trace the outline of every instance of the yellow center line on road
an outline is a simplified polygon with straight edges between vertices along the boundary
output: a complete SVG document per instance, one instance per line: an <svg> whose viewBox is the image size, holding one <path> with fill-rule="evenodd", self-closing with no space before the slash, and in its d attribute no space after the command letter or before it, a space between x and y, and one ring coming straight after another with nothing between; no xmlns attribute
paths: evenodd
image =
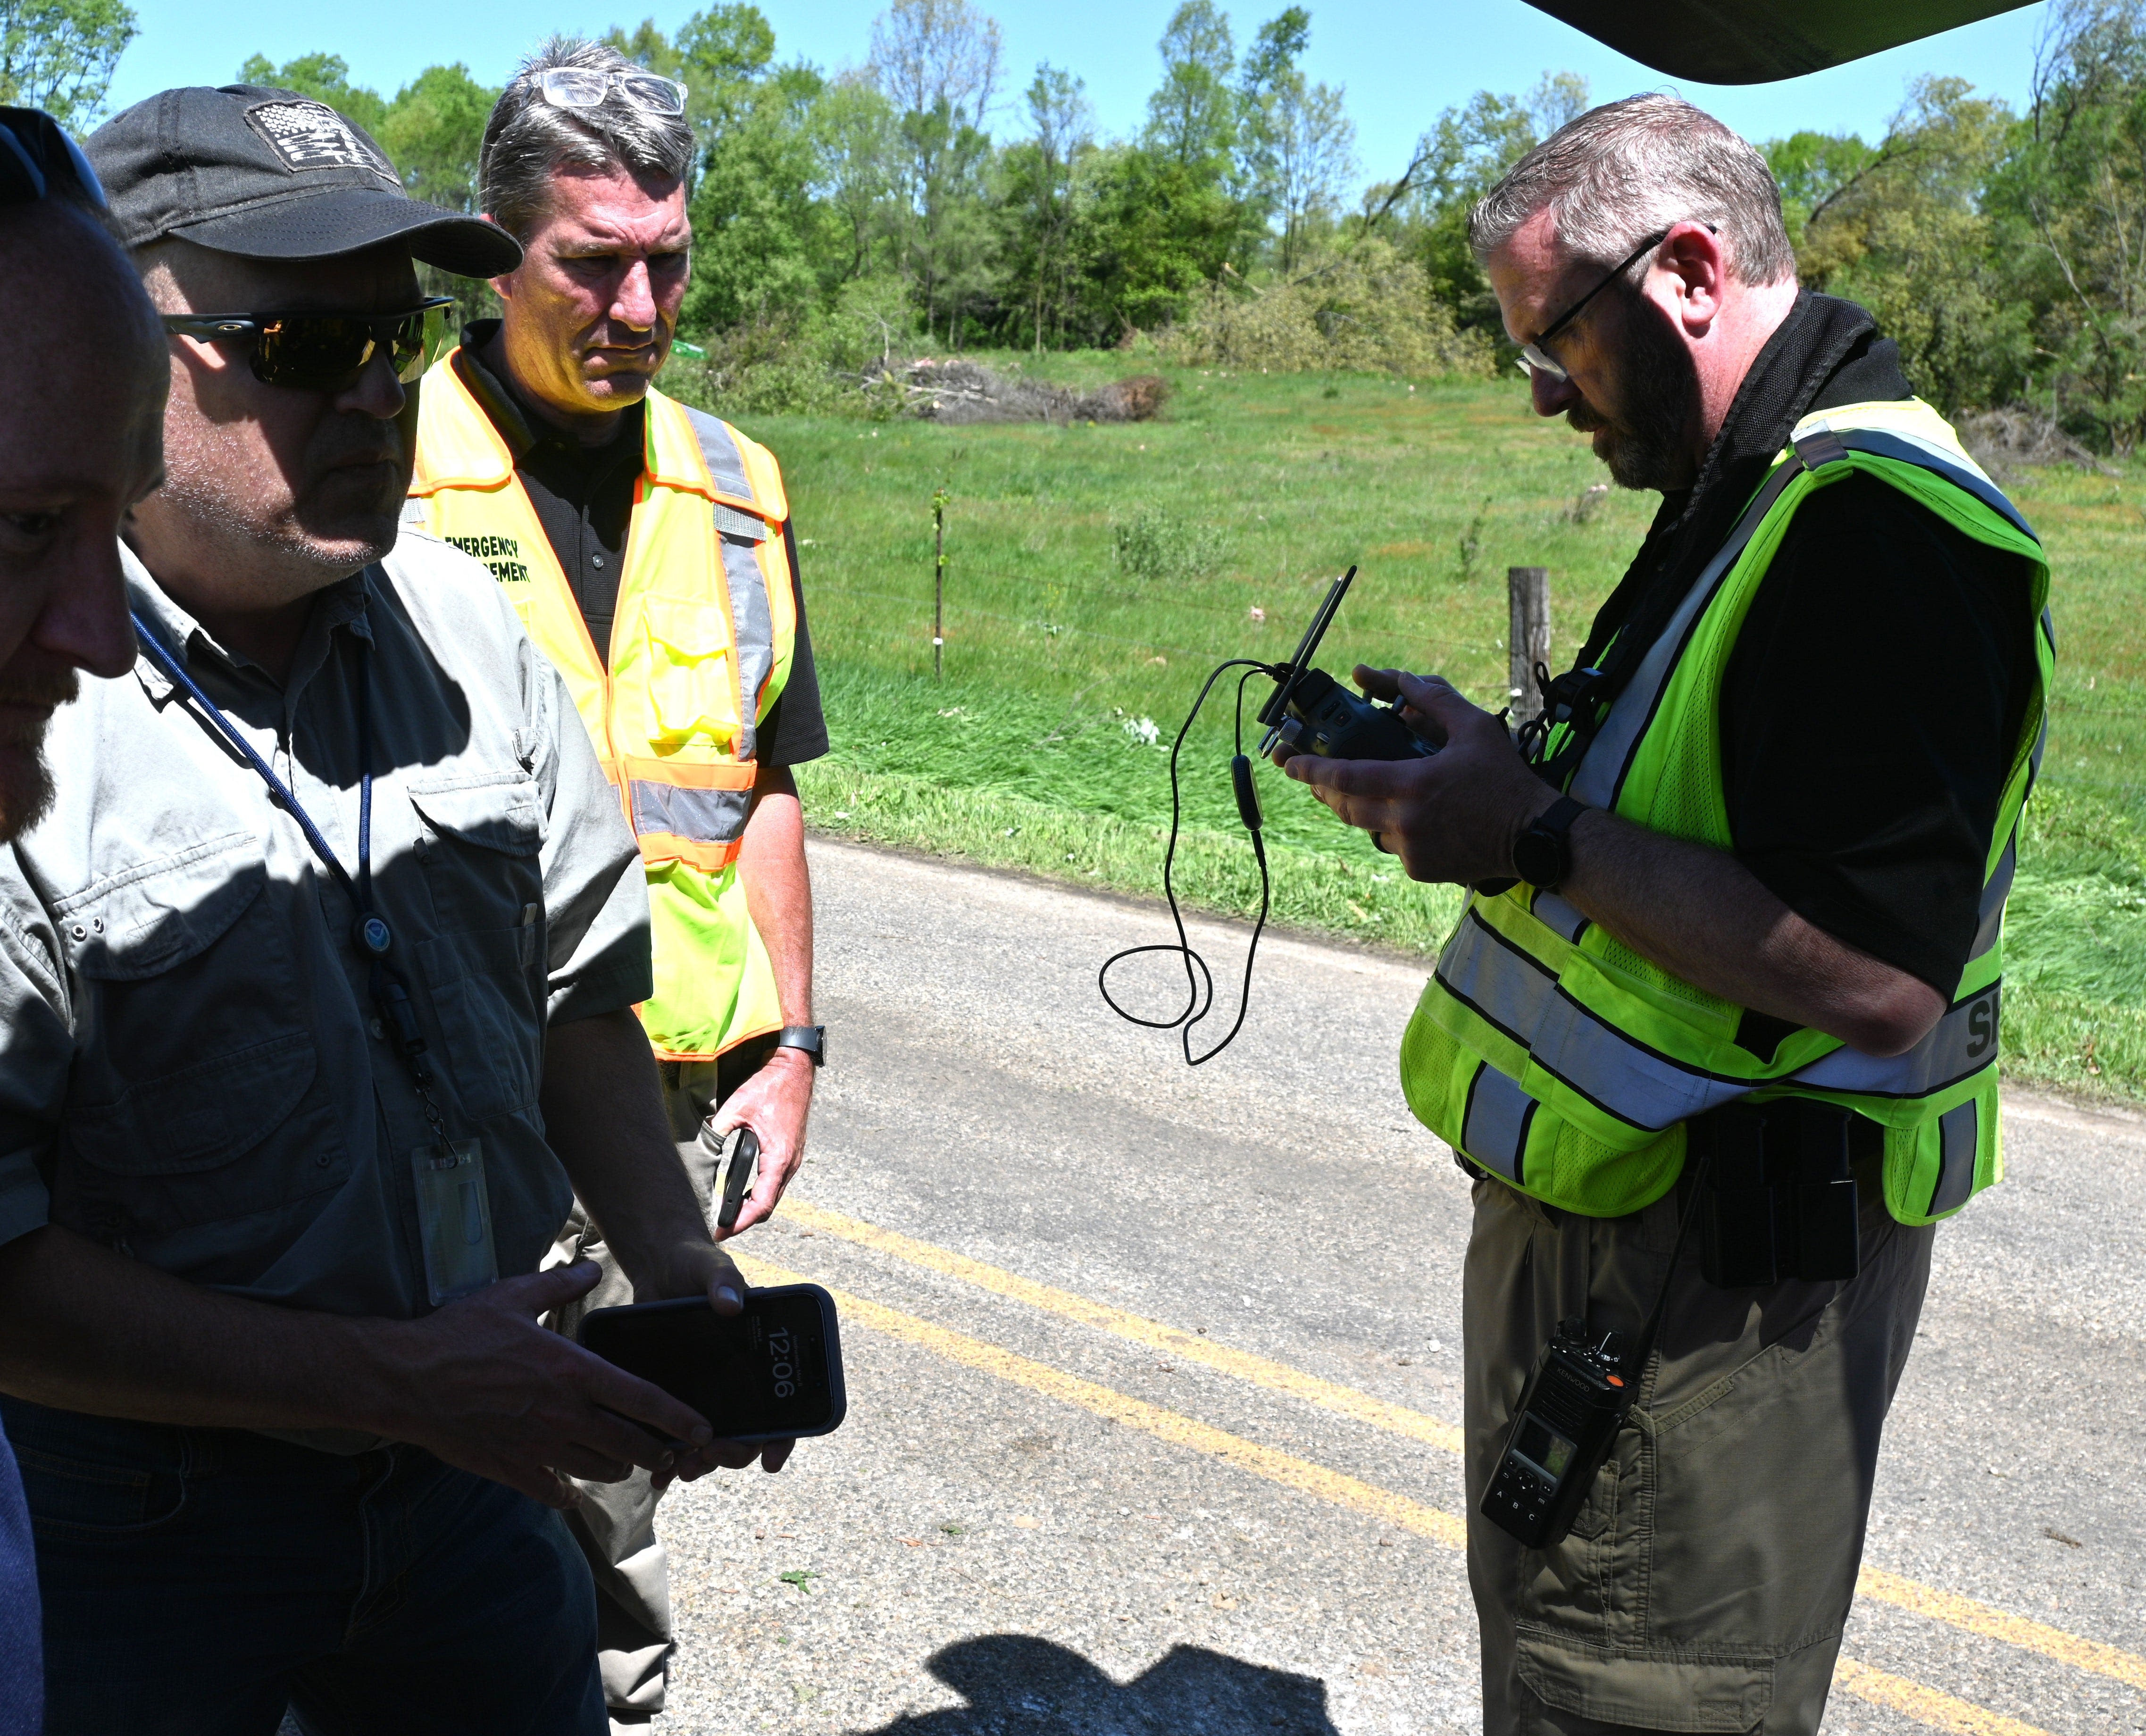
<svg viewBox="0 0 2146 1736"><path fill-rule="evenodd" d="M1834 1682L1868 1702L1903 1714L1954 1736L2046 1736L2032 1725L1950 1697L1909 1679L1895 1676L1849 1659L1841 1657L1837 1663Z"/></svg>
<svg viewBox="0 0 2146 1736"><path fill-rule="evenodd" d="M942 1357L1163 1440L1217 1459L1264 1479L1458 1550L1465 1549L1465 1524L1460 1518L1311 1462L1300 1459L894 1309L828 1287L841 1317ZM1953 1736L2049 1736L2049 1733L1918 1684L1843 1658L1837 1664L1835 1680L1861 1699L1905 1714ZM760 1287L814 1280L737 1253L732 1255L749 1283Z"/></svg>
<svg viewBox="0 0 2146 1736"><path fill-rule="evenodd" d="M1015 1274L887 1229L807 1203L791 1195L781 1203L785 1221L843 1240L1099 1330L1458 1454L1464 1449L1462 1431L1434 1417L1198 1335ZM1980 1637L1994 1639L2146 1692L2146 1658L1866 1564L1858 1581L1859 1594Z"/></svg>
<svg viewBox="0 0 2146 1736"><path fill-rule="evenodd" d="M1179 1358L1459 1454L1463 1451L1463 1431L1431 1416L1191 1333L1031 1280L911 1237L786 1196L781 1209L786 1221L886 1253L910 1263Z"/></svg>

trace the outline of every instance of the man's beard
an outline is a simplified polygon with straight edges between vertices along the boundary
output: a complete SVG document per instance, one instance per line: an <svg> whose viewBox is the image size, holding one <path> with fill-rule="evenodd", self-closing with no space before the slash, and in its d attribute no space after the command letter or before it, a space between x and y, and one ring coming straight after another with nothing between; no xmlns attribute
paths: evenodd
<svg viewBox="0 0 2146 1736"><path fill-rule="evenodd" d="M1688 460L1685 436L1692 410L1693 372L1689 357L1654 308L1644 304L1630 311L1628 342L1617 352L1615 368L1621 407L1615 417L1605 417L1585 402L1568 412L1568 425L1583 433L1606 432L1596 450L1616 484L1630 491L1666 490Z"/></svg>
<svg viewBox="0 0 2146 1736"><path fill-rule="evenodd" d="M54 797L53 782L43 752L43 739L50 721L48 714L29 724L0 731L0 843L9 841L35 827L48 814ZM76 699L79 686L72 670L62 676L0 682L0 706L21 706L53 710Z"/></svg>

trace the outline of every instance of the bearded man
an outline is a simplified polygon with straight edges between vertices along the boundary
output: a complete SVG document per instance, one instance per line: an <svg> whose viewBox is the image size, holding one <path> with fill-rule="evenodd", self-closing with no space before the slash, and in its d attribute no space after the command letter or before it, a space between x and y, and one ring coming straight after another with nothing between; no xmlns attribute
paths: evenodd
<svg viewBox="0 0 2146 1736"><path fill-rule="evenodd" d="M1292 758L1286 770L1425 879L1473 888L1401 1048L1406 1095L1473 1180L1475 1219L1464 1278L1470 1569L1481 1629L1485 1728L1495 1736L1707 1729L1804 1736L1818 1729L1857 1578L1881 1431L1919 1321L1936 1223L1999 1178L1997 1033L2002 913L2050 673L2046 563L2026 523L1911 387L1864 309L1799 289L1772 177L1757 152L1689 103L1658 94L1606 105L1574 121L1523 159L1472 212L1470 236L1531 378L1535 409L1587 434L1616 483L1663 494L1649 537L1521 739L1435 677L1359 670L1440 751L1397 764ZM1555 1337L1624 1419L1597 1453L1555 1397L1522 1402Z"/></svg>

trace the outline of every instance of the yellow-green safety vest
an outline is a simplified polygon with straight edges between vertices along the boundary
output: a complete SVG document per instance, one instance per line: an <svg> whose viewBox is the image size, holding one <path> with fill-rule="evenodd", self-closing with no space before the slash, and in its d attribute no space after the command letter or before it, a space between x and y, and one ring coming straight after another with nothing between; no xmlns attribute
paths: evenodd
<svg viewBox="0 0 2146 1736"><path fill-rule="evenodd" d="M2003 912L2017 859L2020 815L2046 740L2046 695L2054 659L2046 561L2033 531L1929 405L1911 400L1853 405L1806 417L1734 529L1605 711L1565 786L1568 795L1651 831L1731 849L1719 731L1720 686L1741 626L1794 512L1811 493L1859 471L1884 481L1974 539L2028 562L2037 682L2007 776L1986 865L1979 930L1948 1010L1923 1040L1903 1055L1874 1059L1815 1029L1797 1029L1764 1060L1735 1043L1743 1009L1647 961L1559 896L1520 883L1496 896L1470 895L1401 1045L1401 1081L1414 1113L1428 1127L1505 1183L1560 1208L1600 1217L1636 1212L1671 1188L1683 1165L1686 1120L1739 1098L1810 1097L1846 1106L1883 1127L1884 1200L1895 1220L1917 1225L1948 1215L2003 1175L1997 1098ZM1544 756L1574 741L1569 724L1551 731Z"/></svg>
<svg viewBox="0 0 2146 1736"><path fill-rule="evenodd" d="M645 402L646 461L632 508L606 661L598 656L575 598L499 432L457 372L452 351L427 372L422 387L416 465L406 516L483 561L506 590L536 645L561 671L642 850L651 909L656 992L638 1010L658 1057L701 1061L784 1023L767 952L750 915L735 862L756 781L756 731L789 679L796 636L795 591L783 534L789 506L774 456L725 423L651 390Z"/></svg>

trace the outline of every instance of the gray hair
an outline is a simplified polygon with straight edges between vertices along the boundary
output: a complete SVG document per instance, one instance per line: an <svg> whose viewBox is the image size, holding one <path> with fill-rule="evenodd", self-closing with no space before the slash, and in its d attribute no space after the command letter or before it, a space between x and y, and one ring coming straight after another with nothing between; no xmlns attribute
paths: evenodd
<svg viewBox="0 0 2146 1736"><path fill-rule="evenodd" d="M637 177L663 181L683 180L694 158L696 138L685 117L655 114L628 101L615 88L594 108L564 108L548 102L539 86L543 72L562 67L607 72L642 70L612 46L581 38L555 35L522 62L490 114L483 137L480 161L480 182L484 210L517 239L526 242L549 207L552 177L564 167L623 167Z"/></svg>
<svg viewBox="0 0 2146 1736"><path fill-rule="evenodd" d="M1578 259L1613 266L1649 235L1687 220L1711 223L1726 242L1729 271L1735 281L1756 287L1793 278L1796 264L1782 218L1779 188L1764 158L1753 147L1706 112L1671 94L1645 93L1598 107L1568 123L1524 157L1471 209L1469 242L1479 262L1505 245L1525 223L1545 208L1553 212L1559 239Z"/></svg>

